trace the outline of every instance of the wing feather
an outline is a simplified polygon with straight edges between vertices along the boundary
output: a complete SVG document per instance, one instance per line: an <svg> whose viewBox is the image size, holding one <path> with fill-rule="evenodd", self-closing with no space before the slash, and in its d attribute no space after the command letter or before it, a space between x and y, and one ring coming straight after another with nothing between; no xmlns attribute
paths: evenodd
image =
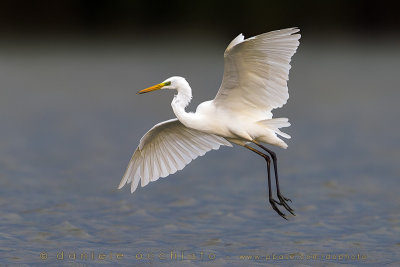
<svg viewBox="0 0 400 267"><path fill-rule="evenodd" d="M155 176L155 171L154 155L152 151L152 149L154 145L154 143L153 143L151 144L150 144L148 152L149 162L149 182L152 181L153 181L153 177Z"/></svg>
<svg viewBox="0 0 400 267"><path fill-rule="evenodd" d="M153 179L150 181L155 181L161 177L161 173L160 166L158 160L158 155L157 153L153 153L156 151L155 146L154 144L152 153L153 155L154 166L155 172L153 174Z"/></svg>
<svg viewBox="0 0 400 267"><path fill-rule="evenodd" d="M132 194L136 190L140 181L142 187L147 185L150 182L158 180L161 177L165 177L183 168L194 159L213 149L218 149L221 145L232 146L227 140L222 137L211 134L204 133L193 129L188 128L176 119L172 119L158 124L148 131L141 139L139 145L133 154L129 163L126 171L120 183L118 188L122 188L126 183L131 183L131 190Z"/></svg>
<svg viewBox="0 0 400 267"><path fill-rule="evenodd" d="M191 161L192 160L188 154L188 153L184 148L184 147L179 144L178 140L171 140L171 143L178 152L179 150L179 155L183 163L184 161L185 165Z"/></svg>
<svg viewBox="0 0 400 267"><path fill-rule="evenodd" d="M151 165L154 167L150 168L153 170L150 181L156 181L161 175L159 173L158 168L157 155L155 147L155 144L152 144L151 147L151 159L152 157Z"/></svg>
<svg viewBox="0 0 400 267"><path fill-rule="evenodd" d="M196 158L197 156L193 151L184 141L180 140L176 140L179 145L188 157L188 159L187 163L188 163L192 160Z"/></svg>
<svg viewBox="0 0 400 267"><path fill-rule="evenodd" d="M167 159L168 165L170 168L170 174L172 174L176 172L177 170L176 165L177 165L174 159L174 157L170 148L169 149L169 144L166 140L163 144L165 149L165 153ZM168 147L168 149L166 148ZM145 158L144 160L146 160Z"/></svg>
<svg viewBox="0 0 400 267"><path fill-rule="evenodd" d="M160 148L160 152L158 156L159 156L159 162L161 169L161 177L165 177L169 175L169 172L166 165L165 160L163 153L163 149L160 143L159 148Z"/></svg>
<svg viewBox="0 0 400 267"><path fill-rule="evenodd" d="M167 140L166 142L167 142L170 153L171 152L170 154L174 162L176 169L179 170L183 169L186 164L183 163L185 163L184 160L180 154L182 152L180 151L176 148L174 144L171 140Z"/></svg>
<svg viewBox="0 0 400 267"><path fill-rule="evenodd" d="M224 76L219 90L213 102L219 108L226 109L230 111L239 113L245 110L252 114L264 114L265 120L272 117L271 110L283 106L289 97L287 85L291 58L294 54L299 44L300 34L295 34L300 30L296 28L289 28L259 35L245 40L241 34L231 42L224 54Z"/></svg>
<svg viewBox="0 0 400 267"><path fill-rule="evenodd" d="M159 147L162 148L161 151L161 156L162 156L164 160L163 163L165 164L167 171L167 175L173 173L173 169L171 165L173 163L169 160L170 154L169 156L168 151L165 146L165 142L163 141L162 140L159 144Z"/></svg>
<svg viewBox="0 0 400 267"><path fill-rule="evenodd" d="M133 181L131 185L131 193L135 191L138 186L140 179L133 179ZM139 170L135 172L135 176L132 177L138 177L139 175Z"/></svg>
<svg viewBox="0 0 400 267"><path fill-rule="evenodd" d="M142 179L141 180L141 185L142 187L148 184L149 182L149 171L148 160L143 160L144 159L149 157L146 157L148 150L144 150L142 156L142 162L140 172L140 176L144 178Z"/></svg>

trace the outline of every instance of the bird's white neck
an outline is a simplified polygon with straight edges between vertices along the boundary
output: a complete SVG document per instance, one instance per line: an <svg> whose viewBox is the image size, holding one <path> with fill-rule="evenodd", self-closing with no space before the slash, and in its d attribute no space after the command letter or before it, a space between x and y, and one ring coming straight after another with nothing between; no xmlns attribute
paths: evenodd
<svg viewBox="0 0 400 267"><path fill-rule="evenodd" d="M190 123L193 119L193 113L189 113L185 111L186 106L187 107L190 102L192 98L192 91L188 83L184 83L186 84L180 84L180 86L176 88L178 92L178 94L174 96L174 98L172 101L171 105L174 112L176 116L185 126L190 127Z"/></svg>

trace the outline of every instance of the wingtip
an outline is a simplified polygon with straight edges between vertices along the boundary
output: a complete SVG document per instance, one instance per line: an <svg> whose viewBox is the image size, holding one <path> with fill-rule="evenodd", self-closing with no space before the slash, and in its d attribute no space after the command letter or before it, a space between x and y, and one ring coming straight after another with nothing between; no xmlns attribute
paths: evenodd
<svg viewBox="0 0 400 267"><path fill-rule="evenodd" d="M289 28L293 31L290 32L290 35L295 35L297 38L298 36L297 40L301 39L300 29L298 27Z"/></svg>
<svg viewBox="0 0 400 267"><path fill-rule="evenodd" d="M126 184L121 182L118 186L117 189L120 189Z"/></svg>
<svg viewBox="0 0 400 267"><path fill-rule="evenodd" d="M133 187L133 184L130 189L130 193L133 194L136 190L137 189Z"/></svg>
<svg viewBox="0 0 400 267"><path fill-rule="evenodd" d="M292 36L294 35L299 37L300 40L301 34L299 33L300 31L301 30L297 27L291 27L289 28L288 28L280 30L279 31L284 33L285 34Z"/></svg>
<svg viewBox="0 0 400 267"><path fill-rule="evenodd" d="M225 51L225 53L231 49L238 44L244 41L244 36L241 32L237 37L232 40L228 46Z"/></svg>
<svg viewBox="0 0 400 267"><path fill-rule="evenodd" d="M299 32L300 31L299 27L295 26L294 27L290 27L285 29L281 29L284 30L293 31L293 33Z"/></svg>
<svg viewBox="0 0 400 267"><path fill-rule="evenodd" d="M127 182L127 178L129 177L126 176L126 172L125 174L122 178L118 186L118 189L121 189Z"/></svg>

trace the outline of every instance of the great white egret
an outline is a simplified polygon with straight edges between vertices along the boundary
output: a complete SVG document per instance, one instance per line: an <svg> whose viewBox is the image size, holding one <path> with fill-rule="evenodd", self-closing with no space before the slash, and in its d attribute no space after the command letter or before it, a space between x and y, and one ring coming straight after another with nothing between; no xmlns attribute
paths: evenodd
<svg viewBox="0 0 400 267"><path fill-rule="evenodd" d="M291 58L294 54L299 44L300 35L297 28L289 28L270 32L246 39L241 33L229 44L224 54L224 73L222 83L216 96L213 100L201 103L197 108L195 113L185 112L185 107L190 103L192 96L192 89L184 78L176 76L167 79L163 82L138 92L140 94L162 89L169 89L178 90L173 99L171 105L176 118L159 123L149 130L142 138L130 161L118 188L122 188L127 183L131 183L131 192L135 192L140 180L142 187L153 181L182 169L194 159L213 149L218 149L221 145L232 146L230 142L245 147L266 159L268 184L269 201L274 210L281 216L286 219L285 214L278 209L277 204L282 206L295 216L293 209L286 202L291 200L281 194L278 180L277 163L277 158L275 153L260 143L265 143L287 149L287 144L276 135L291 138L285 133L281 132L279 128L291 126L287 118L272 118L271 110L283 106L289 97L287 83ZM270 172L271 158L273 163L278 201L273 198ZM264 150L265 153L248 145L254 144Z"/></svg>

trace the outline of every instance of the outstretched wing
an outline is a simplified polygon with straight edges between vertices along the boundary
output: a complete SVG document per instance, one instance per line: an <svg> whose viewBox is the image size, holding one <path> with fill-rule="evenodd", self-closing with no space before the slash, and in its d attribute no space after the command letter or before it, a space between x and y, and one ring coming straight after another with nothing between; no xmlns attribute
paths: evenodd
<svg viewBox="0 0 400 267"><path fill-rule="evenodd" d="M217 107L227 109L231 112L241 112L258 113L263 112L270 118L272 117L271 110L283 106L289 97L287 83L291 58L294 54L299 44L300 34L295 34L300 29L292 28L270 32L246 39L241 34L232 41L226 50L224 56L224 74L221 86L213 102Z"/></svg>
<svg viewBox="0 0 400 267"><path fill-rule="evenodd" d="M160 123L151 128L141 139L138 147L134 153L129 163L125 173L119 185L118 189L122 188L127 183L131 183L131 192L135 192L140 180L142 188L150 182L158 180L161 177L165 177L183 168L194 159L213 149L217 150L221 145L232 146L227 140L216 135L204 133L184 126L178 119L172 119Z"/></svg>

